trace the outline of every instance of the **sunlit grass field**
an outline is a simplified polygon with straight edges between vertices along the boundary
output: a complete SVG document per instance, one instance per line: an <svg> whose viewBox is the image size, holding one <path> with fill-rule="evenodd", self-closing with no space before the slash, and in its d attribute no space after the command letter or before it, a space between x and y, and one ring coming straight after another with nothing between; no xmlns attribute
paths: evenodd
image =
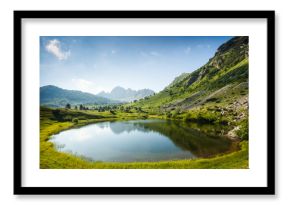
<svg viewBox="0 0 290 205"><path fill-rule="evenodd" d="M211 158L201 159L203 158L184 160L165 161L155 162L96 162L86 161L86 159L66 153L58 152L55 148L54 144L48 141L52 135L71 128L83 126L91 123L95 123L105 121L136 119L145 118L144 114L136 113L119 113L113 114L109 112L79 111L67 110L63 110L67 116L74 118L78 118L77 122L69 121L60 122L53 119L51 109L41 107L40 132L40 168L45 169L235 169L248 168L248 141L244 141L240 142L240 149L231 153L220 155ZM149 116L149 118L154 117L158 117L156 116Z"/></svg>

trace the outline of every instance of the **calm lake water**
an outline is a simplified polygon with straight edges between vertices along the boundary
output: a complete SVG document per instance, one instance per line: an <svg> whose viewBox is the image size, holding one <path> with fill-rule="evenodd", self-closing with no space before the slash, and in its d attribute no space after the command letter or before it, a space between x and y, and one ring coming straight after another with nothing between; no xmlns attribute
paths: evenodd
<svg viewBox="0 0 290 205"><path fill-rule="evenodd" d="M221 128L210 126L202 126L192 123L163 120L131 120L133 121L102 122L64 131L52 136L51 140L59 151L71 153L83 157L88 160L112 162L116 161L121 162L144 161L156 161L206 157L210 157L220 153L227 152L231 146L231 141L222 136L224 132Z"/></svg>

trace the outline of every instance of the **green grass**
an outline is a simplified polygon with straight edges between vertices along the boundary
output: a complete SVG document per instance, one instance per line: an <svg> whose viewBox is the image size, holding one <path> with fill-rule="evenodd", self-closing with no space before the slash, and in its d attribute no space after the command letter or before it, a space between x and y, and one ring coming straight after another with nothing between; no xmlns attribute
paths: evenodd
<svg viewBox="0 0 290 205"><path fill-rule="evenodd" d="M158 112L160 107L164 107L164 105L168 105L173 104L184 99L189 98L195 93L201 93L195 100L202 99L209 95L215 91L227 85L232 84L237 84L248 81L248 57L230 67L226 67L223 69L211 68L207 74L202 78L191 83L191 79L197 79L200 71L204 69L203 67L195 71L180 82L171 86L172 87L167 88L155 95L145 100L140 100L136 103L132 103L132 105L143 107L142 108L147 111Z"/></svg>
<svg viewBox="0 0 290 205"><path fill-rule="evenodd" d="M248 142L243 140L240 144L240 150L227 154L217 156L213 158L168 161L152 162L133 162L123 163L116 162L112 163L104 162L93 162L87 161L83 158L66 153L58 152L55 148L53 143L49 142L49 140L52 135L71 128L85 125L90 123L94 123L104 121L140 118L140 114L132 113L117 113L114 118L112 114L106 113L97 113L93 111L87 111L79 112L68 110L61 110L68 115L73 115L76 117L80 118L87 115L95 115L99 117L94 119L80 120L76 123L69 121L60 122L53 119L53 115L50 109L41 107L40 134L40 168L45 169L225 169L248 168Z"/></svg>
<svg viewBox="0 0 290 205"><path fill-rule="evenodd" d="M157 169L161 168L180 169L184 168L199 169L211 168L215 169L230 168L248 168L248 85L248 68L249 64L248 55L248 44L241 37L238 41L223 45L209 61L203 66L189 74L184 74L178 77L168 86L163 90L151 96L133 103L122 104L119 108L101 112L94 110L73 110L59 109L53 113L51 109L41 107L40 133L40 168L47 168L118 168L134 169L141 168L147 169L152 168ZM212 124L215 126L226 125L227 132L233 130L236 132L237 136L243 140L240 144L240 150L234 152L213 157L214 158L151 162L114 163L100 162L90 162L80 157L69 154L58 152L49 140L51 135L70 128L83 126L90 123L105 121L136 119L146 119L149 118L158 118L183 121L184 124L192 121L203 124ZM184 146L190 146L190 143L182 144L182 140L178 135L183 131L177 128L178 132L173 140L180 143ZM169 126L161 129L165 134L172 131ZM156 124L152 129L161 130Z"/></svg>

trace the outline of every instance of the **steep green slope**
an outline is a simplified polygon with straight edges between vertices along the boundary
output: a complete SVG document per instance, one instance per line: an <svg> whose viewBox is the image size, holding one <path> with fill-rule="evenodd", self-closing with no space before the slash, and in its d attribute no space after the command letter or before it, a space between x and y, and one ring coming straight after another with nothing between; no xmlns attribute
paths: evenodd
<svg viewBox="0 0 290 205"><path fill-rule="evenodd" d="M190 73L182 73L182 74L175 78L167 87L168 88L169 88L179 83L184 80L184 79L190 75Z"/></svg>
<svg viewBox="0 0 290 205"><path fill-rule="evenodd" d="M210 59L205 65L191 73L184 76L180 79L173 82L162 91L152 97L138 101L134 106L142 107L142 109L148 112L163 114L176 114L189 113L194 114L195 112L202 113L211 113L214 117L229 116L231 121L240 121L247 117L248 101L248 37L235 37L230 40L219 47L213 58Z"/></svg>

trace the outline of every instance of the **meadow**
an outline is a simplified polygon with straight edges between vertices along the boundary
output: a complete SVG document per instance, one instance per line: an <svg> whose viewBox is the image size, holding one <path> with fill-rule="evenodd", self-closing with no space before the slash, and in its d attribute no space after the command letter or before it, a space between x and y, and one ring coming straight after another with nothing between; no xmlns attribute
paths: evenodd
<svg viewBox="0 0 290 205"><path fill-rule="evenodd" d="M54 144L49 141L49 140L52 135L68 129L79 127L92 123L107 121L111 121L147 118L159 118L163 116L154 115L150 116L140 113L130 113L118 112L113 114L110 112L82 111L78 111L65 109L58 109L62 117L61 121L56 120L53 112L54 110L49 108L41 107L40 111L41 115L40 132L40 168L45 169L125 169L225 169L248 168L248 141L242 141L238 142L240 148L233 152L216 156L212 158L197 159L177 160L154 162L95 162L89 161L85 158L68 153L58 152Z"/></svg>

